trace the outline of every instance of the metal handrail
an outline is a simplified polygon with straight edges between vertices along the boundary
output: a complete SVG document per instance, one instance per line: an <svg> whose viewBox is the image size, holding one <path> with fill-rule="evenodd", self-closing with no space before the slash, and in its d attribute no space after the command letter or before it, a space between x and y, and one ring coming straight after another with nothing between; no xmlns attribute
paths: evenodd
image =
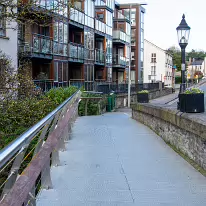
<svg viewBox="0 0 206 206"><path fill-rule="evenodd" d="M77 43L70 41L69 44L74 46L78 46L82 48L85 46L83 45L85 44Z"/></svg>
<svg viewBox="0 0 206 206"><path fill-rule="evenodd" d="M1 168L17 153L25 144L26 143L30 142L35 135L45 126L48 121L52 118L68 103L79 91L79 90L66 100L59 106L45 117L36 124L33 126L11 143L0 151L0 168Z"/></svg>
<svg viewBox="0 0 206 206"><path fill-rule="evenodd" d="M42 37L43 38L52 40L53 38L50 36L48 36L36 33L32 33L33 37L34 36Z"/></svg>
<svg viewBox="0 0 206 206"><path fill-rule="evenodd" d="M35 79L33 80L34 84L36 82L47 82L54 81L54 79Z"/></svg>

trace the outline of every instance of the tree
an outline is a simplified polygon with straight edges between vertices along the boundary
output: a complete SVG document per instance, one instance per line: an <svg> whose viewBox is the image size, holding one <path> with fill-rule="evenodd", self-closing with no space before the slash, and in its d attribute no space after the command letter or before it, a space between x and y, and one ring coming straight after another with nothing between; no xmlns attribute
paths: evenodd
<svg viewBox="0 0 206 206"><path fill-rule="evenodd" d="M204 59L206 56L206 52L205 52L201 50L197 51L199 50L196 50L192 49L191 51L187 53L187 58L188 62L190 58L194 59L192 58L197 59Z"/></svg>
<svg viewBox="0 0 206 206"><path fill-rule="evenodd" d="M169 53L173 56L173 65L176 66L178 71L182 70L181 69L181 52L179 48L173 46L171 47L166 51ZM190 58L199 59L204 59L206 56L206 52L205 52L201 50L196 50L192 49L191 51L186 53L186 59L188 62ZM187 65L187 62L186 63Z"/></svg>
<svg viewBox="0 0 206 206"><path fill-rule="evenodd" d="M173 46L171 47L166 51L169 53L173 56L173 65L176 66L178 71L182 70L181 69L181 50L180 52L179 48Z"/></svg>

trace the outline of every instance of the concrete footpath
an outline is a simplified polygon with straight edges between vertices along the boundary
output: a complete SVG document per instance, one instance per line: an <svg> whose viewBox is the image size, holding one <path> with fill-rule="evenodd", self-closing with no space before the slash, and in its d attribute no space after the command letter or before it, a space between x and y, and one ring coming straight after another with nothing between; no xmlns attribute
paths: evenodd
<svg viewBox="0 0 206 206"><path fill-rule="evenodd" d="M130 117L131 112L125 109L120 112L110 113L100 116L82 117L78 118L73 128L71 139L67 145L67 151L61 153L60 157L62 164L61 166L52 168L52 173L53 189L47 190L42 190L38 197L37 206L121 206L129 206L133 205L140 206L155 206L159 205L182 206L204 206L206 203L206 179L183 159L164 143L164 141L147 127L137 122Z"/></svg>

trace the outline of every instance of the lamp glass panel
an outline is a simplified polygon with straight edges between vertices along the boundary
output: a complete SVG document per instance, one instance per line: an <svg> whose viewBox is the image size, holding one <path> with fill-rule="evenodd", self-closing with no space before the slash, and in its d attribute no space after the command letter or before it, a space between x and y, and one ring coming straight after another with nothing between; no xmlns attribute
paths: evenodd
<svg viewBox="0 0 206 206"><path fill-rule="evenodd" d="M181 43L188 43L190 31L189 29L180 29L182 30L177 30L178 38L178 42Z"/></svg>

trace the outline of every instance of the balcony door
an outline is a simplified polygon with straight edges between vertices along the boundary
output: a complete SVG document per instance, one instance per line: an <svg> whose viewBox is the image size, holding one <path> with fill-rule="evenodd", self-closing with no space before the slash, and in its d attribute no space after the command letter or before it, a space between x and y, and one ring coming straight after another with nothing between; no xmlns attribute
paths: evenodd
<svg viewBox="0 0 206 206"><path fill-rule="evenodd" d="M57 82L61 83L63 82L67 82L68 80L68 64L67 62L63 62L59 61L60 62L55 62L54 65L54 81Z"/></svg>

